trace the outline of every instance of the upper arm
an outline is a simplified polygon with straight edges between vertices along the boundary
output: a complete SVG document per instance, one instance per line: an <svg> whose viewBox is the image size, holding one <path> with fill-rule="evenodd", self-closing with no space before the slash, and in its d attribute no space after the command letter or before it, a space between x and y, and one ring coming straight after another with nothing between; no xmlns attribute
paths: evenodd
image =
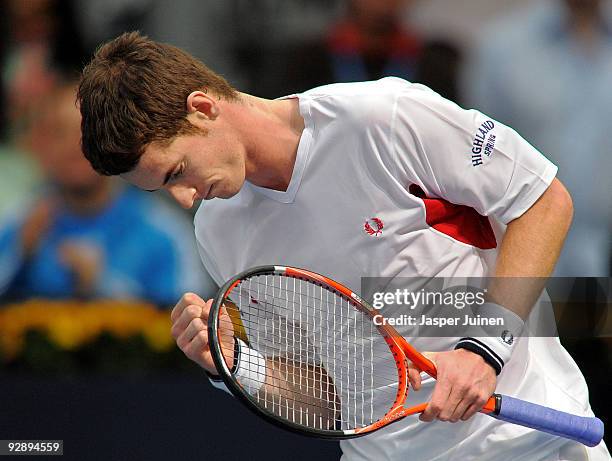
<svg viewBox="0 0 612 461"><path fill-rule="evenodd" d="M472 207L482 215L495 217L504 223L508 223L528 210L551 184L557 170L554 165L512 129L475 110L465 110L424 87L416 85L399 95L393 121L395 160L401 172L409 181L417 183L430 196L443 198L453 203Z"/></svg>
<svg viewBox="0 0 612 461"><path fill-rule="evenodd" d="M551 213L557 215L560 219L565 220L569 224L573 216L573 202L570 194L561 181L555 178L544 192L526 212L521 216L532 215L538 215Z"/></svg>

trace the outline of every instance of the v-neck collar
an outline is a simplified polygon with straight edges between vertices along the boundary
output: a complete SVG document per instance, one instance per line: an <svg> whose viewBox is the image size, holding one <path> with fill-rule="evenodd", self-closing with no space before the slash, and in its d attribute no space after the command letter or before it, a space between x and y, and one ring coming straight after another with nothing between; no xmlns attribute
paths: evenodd
<svg viewBox="0 0 612 461"><path fill-rule="evenodd" d="M292 94L277 99L285 99L298 98L300 115L304 118L304 128L300 137L291 179L286 191L280 191L258 186L250 183L246 184L255 191L273 200L283 203L293 203L302 178L307 161L312 139L314 124L311 117L311 106L309 97L302 94Z"/></svg>

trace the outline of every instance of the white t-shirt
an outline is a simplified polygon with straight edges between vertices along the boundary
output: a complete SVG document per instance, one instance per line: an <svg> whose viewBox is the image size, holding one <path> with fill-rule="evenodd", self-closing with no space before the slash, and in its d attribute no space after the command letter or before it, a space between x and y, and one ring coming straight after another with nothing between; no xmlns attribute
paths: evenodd
<svg viewBox="0 0 612 461"><path fill-rule="evenodd" d="M361 277L484 277L492 275L505 225L528 210L548 187L558 169L513 130L474 110L466 111L427 88L393 77L377 81L323 86L298 95L300 112L305 123L290 184L285 192L257 187L247 182L238 194L228 200L214 199L201 205L195 218L196 234L203 263L218 285L251 266L276 264L300 267L324 274L359 292ZM342 442L343 460L505 460L563 459L557 454L564 440L477 414L469 421L452 424L442 422L422 423L415 417L405 419L367 436ZM498 392L579 414L591 414L586 384L577 366L556 338L523 338L518 340L513 354L521 359L508 362L498 377ZM417 349L434 351L451 350L459 338L423 338L412 341ZM411 394L416 403L429 399L435 380L428 379L420 392Z"/></svg>

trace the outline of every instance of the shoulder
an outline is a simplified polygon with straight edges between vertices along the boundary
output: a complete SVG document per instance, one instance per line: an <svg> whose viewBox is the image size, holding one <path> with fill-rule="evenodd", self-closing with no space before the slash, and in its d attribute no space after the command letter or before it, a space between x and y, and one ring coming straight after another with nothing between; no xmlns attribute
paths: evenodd
<svg viewBox="0 0 612 461"><path fill-rule="evenodd" d="M338 96L339 97L345 96L370 95L381 95L387 93L392 93L400 88L409 87L412 83L398 77L387 77L377 80L346 83L336 83L320 86L304 92L301 95L317 98Z"/></svg>
<svg viewBox="0 0 612 461"><path fill-rule="evenodd" d="M339 104L343 104L347 106L356 105L378 101L383 104L393 99L394 95L414 85L414 84L406 80L396 77L386 77L378 80L348 83L335 83L317 87L300 94L298 96L315 101L334 101Z"/></svg>
<svg viewBox="0 0 612 461"><path fill-rule="evenodd" d="M396 77L387 77L379 80L362 82L332 84L319 87L297 95L308 104L311 116L316 120L339 121L358 126L390 122L398 96L403 93L418 85Z"/></svg>
<svg viewBox="0 0 612 461"><path fill-rule="evenodd" d="M45 200L44 192L42 190L35 193L25 195L7 205L5 209L2 209L0 215L0 231L3 232L7 230L14 230L22 226L23 224L38 205L42 204Z"/></svg>

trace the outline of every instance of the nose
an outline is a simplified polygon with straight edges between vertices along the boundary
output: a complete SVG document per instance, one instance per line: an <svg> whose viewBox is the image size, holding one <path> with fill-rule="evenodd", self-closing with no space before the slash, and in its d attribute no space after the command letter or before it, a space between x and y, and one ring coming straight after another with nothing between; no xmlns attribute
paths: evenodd
<svg viewBox="0 0 612 461"><path fill-rule="evenodd" d="M181 186L177 185L173 185L168 188L168 190L171 195L182 208L189 209L194 205L196 191L195 188Z"/></svg>

